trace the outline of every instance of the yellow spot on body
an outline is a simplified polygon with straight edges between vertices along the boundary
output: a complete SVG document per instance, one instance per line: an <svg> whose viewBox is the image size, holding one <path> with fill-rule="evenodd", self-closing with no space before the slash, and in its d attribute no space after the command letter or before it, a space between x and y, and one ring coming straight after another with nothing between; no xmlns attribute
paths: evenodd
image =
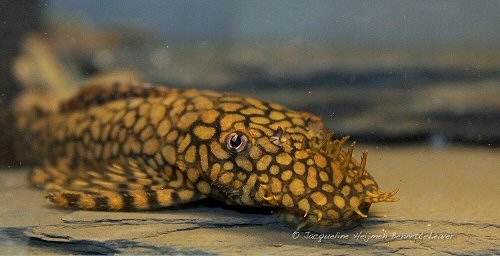
<svg viewBox="0 0 500 256"><path fill-rule="evenodd" d="M124 143L127 137L127 130L125 129L120 129L118 136L118 140L120 143Z"/></svg>
<svg viewBox="0 0 500 256"><path fill-rule="evenodd" d="M218 143L214 141L210 144L210 150L213 155L219 159L220 159L224 160L229 158L230 156L230 155L227 151L222 148L221 144Z"/></svg>
<svg viewBox="0 0 500 256"><path fill-rule="evenodd" d="M131 128L134 124L136 120L136 112L134 111L129 111L124 117L124 123L127 128Z"/></svg>
<svg viewBox="0 0 500 256"><path fill-rule="evenodd" d="M269 181L269 176L266 174L261 174L258 178L261 183L268 183Z"/></svg>
<svg viewBox="0 0 500 256"><path fill-rule="evenodd" d="M243 183L239 180L235 180L232 185L234 189L238 189L237 190L243 187Z"/></svg>
<svg viewBox="0 0 500 256"><path fill-rule="evenodd" d="M294 172L298 174L298 175L302 175L304 174L306 169L305 170L305 165L301 162L297 162L299 161L295 162L293 168Z"/></svg>
<svg viewBox="0 0 500 256"><path fill-rule="evenodd" d="M279 104L273 103L269 103L269 106L274 109L277 110L281 110L285 109L285 107Z"/></svg>
<svg viewBox="0 0 500 256"><path fill-rule="evenodd" d="M360 201L358 197L354 196L350 198L349 202L350 206L354 207L358 207L360 205Z"/></svg>
<svg viewBox="0 0 500 256"><path fill-rule="evenodd" d="M263 137L259 139L258 140L258 144L267 152L273 154L277 153L279 149L279 147L274 144L268 140L270 139L268 138Z"/></svg>
<svg viewBox="0 0 500 256"><path fill-rule="evenodd" d="M328 174L324 171L320 171L319 175L321 180L321 181L325 182L329 180Z"/></svg>
<svg viewBox="0 0 500 256"><path fill-rule="evenodd" d="M270 174L273 175L277 175L279 173L280 169L277 165L272 165L269 169Z"/></svg>
<svg viewBox="0 0 500 256"><path fill-rule="evenodd" d="M235 103L222 103L218 105L220 106L218 107L222 108L225 112L234 112L243 107L241 104Z"/></svg>
<svg viewBox="0 0 500 256"><path fill-rule="evenodd" d="M184 152L191 142L191 136L190 134L186 134L186 136L179 141L178 144L177 152L180 153Z"/></svg>
<svg viewBox="0 0 500 256"><path fill-rule="evenodd" d="M180 170L185 171L186 169L186 164L185 162L181 160L177 160L175 164L176 164L176 165L179 169Z"/></svg>
<svg viewBox="0 0 500 256"><path fill-rule="evenodd" d="M122 100L118 100L116 101L112 101L107 104L107 107L112 110L118 110L125 109L126 107L126 101Z"/></svg>
<svg viewBox="0 0 500 256"><path fill-rule="evenodd" d="M293 174L293 172L289 170L287 170L283 172L281 176L281 178L283 181L287 181L290 180Z"/></svg>
<svg viewBox="0 0 500 256"><path fill-rule="evenodd" d="M220 101L229 102L239 102L241 101L241 97L235 96L227 96L219 98Z"/></svg>
<svg viewBox="0 0 500 256"><path fill-rule="evenodd" d="M280 153L280 154L276 156L276 160L279 164L284 165L289 165L291 163L292 159L292 158L289 154L284 152L285 153Z"/></svg>
<svg viewBox="0 0 500 256"><path fill-rule="evenodd" d="M154 158L158 164L159 166L163 166L165 164L162 157L160 152L157 152L154 157Z"/></svg>
<svg viewBox="0 0 500 256"><path fill-rule="evenodd" d="M157 192L157 198L159 205L164 206L168 206L173 204L174 203L172 200L172 194L171 190L160 190L158 191Z"/></svg>
<svg viewBox="0 0 500 256"><path fill-rule="evenodd" d="M263 110L251 107L252 108L247 108L240 111L240 113L244 114L245 115L263 115L266 113Z"/></svg>
<svg viewBox="0 0 500 256"><path fill-rule="evenodd" d="M332 219L334 220L339 218L340 216L340 215L337 211L333 210L328 210L327 212L327 216Z"/></svg>
<svg viewBox="0 0 500 256"><path fill-rule="evenodd" d="M230 183L232 180L234 176L235 175L231 172L224 172L226 173L222 174L220 178L219 179L219 180L221 183L226 185Z"/></svg>
<svg viewBox="0 0 500 256"><path fill-rule="evenodd" d="M159 142L156 138L152 138L148 140L147 140L143 146L143 153L146 154L151 155L156 154L159 148Z"/></svg>
<svg viewBox="0 0 500 256"><path fill-rule="evenodd" d="M198 113L194 112L187 112L181 116L178 123L177 122L177 127L183 130L185 130L189 128L197 119L198 117Z"/></svg>
<svg viewBox="0 0 500 256"><path fill-rule="evenodd" d="M223 169L226 170L232 170L234 169L234 165L232 161L228 161L223 164Z"/></svg>
<svg viewBox="0 0 500 256"><path fill-rule="evenodd" d="M299 179L295 179L289 184L289 188L292 193L297 196L304 194L305 190L304 183Z"/></svg>
<svg viewBox="0 0 500 256"><path fill-rule="evenodd" d="M364 186L366 186L370 185L375 184L374 181L375 180L369 179L362 179L361 182Z"/></svg>
<svg viewBox="0 0 500 256"><path fill-rule="evenodd" d="M96 119L91 126L90 130L91 132L92 138L95 140L93 141L98 140L98 139L100 135L100 124Z"/></svg>
<svg viewBox="0 0 500 256"><path fill-rule="evenodd" d="M270 118L274 120L281 120L285 119L286 116L282 113L277 111L271 111L271 113L269 115Z"/></svg>
<svg viewBox="0 0 500 256"><path fill-rule="evenodd" d="M322 206L326 204L327 203L327 199L325 195L323 193L319 192L315 192L311 194L311 198L313 201L315 203L320 206Z"/></svg>
<svg viewBox="0 0 500 256"><path fill-rule="evenodd" d="M111 121L114 123L118 123L125 115L127 113L125 109L121 109L123 110L120 110L116 113Z"/></svg>
<svg viewBox="0 0 500 256"><path fill-rule="evenodd" d="M210 178L213 182L214 181L216 180L221 169L221 165L218 163L216 163L212 166L210 174Z"/></svg>
<svg viewBox="0 0 500 256"><path fill-rule="evenodd" d="M271 155L264 155L257 163L257 170L262 171L268 170L267 169L268 167L273 158L272 157Z"/></svg>
<svg viewBox="0 0 500 256"><path fill-rule="evenodd" d="M333 198L334 203L339 209L343 209L345 206L345 201L341 196L335 195Z"/></svg>
<svg viewBox="0 0 500 256"><path fill-rule="evenodd" d="M185 91L184 91L182 95L186 97L191 98L195 97L199 95L199 91L195 89L189 89Z"/></svg>
<svg viewBox="0 0 500 256"><path fill-rule="evenodd" d="M271 180L271 191L274 193L278 193L282 191L282 182L278 179L274 177Z"/></svg>
<svg viewBox="0 0 500 256"><path fill-rule="evenodd" d="M244 181L246 179L247 175L245 173L239 172L237 176L239 180Z"/></svg>
<svg viewBox="0 0 500 256"><path fill-rule="evenodd" d="M161 152L162 155L165 159L170 165L174 165L176 161L176 154L175 150L173 146L168 145L164 147L163 148Z"/></svg>
<svg viewBox="0 0 500 256"><path fill-rule="evenodd" d="M197 110L201 110L214 108L213 107L213 103L208 98L204 97L198 97L194 99L193 98L194 105Z"/></svg>
<svg viewBox="0 0 500 256"><path fill-rule="evenodd" d="M300 126L305 126L305 124L303 120L299 118L293 118L292 121L293 124Z"/></svg>
<svg viewBox="0 0 500 256"><path fill-rule="evenodd" d="M251 136L255 138L259 138L263 136L262 132L256 129L249 129L249 132Z"/></svg>
<svg viewBox="0 0 500 256"><path fill-rule="evenodd" d="M170 130L171 128L171 122L169 120L165 119L158 125L157 132L157 134L161 137L165 136Z"/></svg>
<svg viewBox="0 0 500 256"><path fill-rule="evenodd" d="M163 168L165 169L163 170L167 177L171 177L169 176L173 175L173 170L171 166L167 165Z"/></svg>
<svg viewBox="0 0 500 256"><path fill-rule="evenodd" d="M96 207L96 203L94 199L91 195L87 194L81 194L79 201L79 207L85 209L93 209Z"/></svg>
<svg viewBox="0 0 500 256"><path fill-rule="evenodd" d="M180 200L184 202L189 201L193 198L195 194L194 191L190 190L183 190L179 192L178 191L178 195L180 199Z"/></svg>
<svg viewBox="0 0 500 256"><path fill-rule="evenodd" d="M335 186L336 187L338 187L344 178L344 174L342 172L339 164L337 163L332 162L331 167L333 171L333 178Z"/></svg>
<svg viewBox="0 0 500 256"><path fill-rule="evenodd" d="M187 170L187 176L190 182L195 183L199 177L199 173L197 169L193 168L191 168Z"/></svg>
<svg viewBox="0 0 500 256"><path fill-rule="evenodd" d="M196 146L192 145L187 149L187 150L185 154L185 161L189 163L194 163L196 159Z"/></svg>
<svg viewBox="0 0 500 256"><path fill-rule="evenodd" d="M184 173L179 170L176 170L175 172L177 179L173 181L172 180L169 184L170 187L179 188L182 184L183 186L184 178Z"/></svg>
<svg viewBox="0 0 500 256"><path fill-rule="evenodd" d="M139 115L144 117L148 115L149 113L150 115L151 105L152 104L145 103L143 104L139 107L138 112Z"/></svg>
<svg viewBox="0 0 500 256"><path fill-rule="evenodd" d="M203 140L207 140L212 139L216 131L215 128L211 127L203 126L196 126L194 129L194 133L199 139Z"/></svg>
<svg viewBox="0 0 500 256"><path fill-rule="evenodd" d="M318 184L317 176L317 172L316 168L312 167L309 167L308 170L307 183L310 188L316 188Z"/></svg>
<svg viewBox="0 0 500 256"><path fill-rule="evenodd" d="M99 144L95 146L94 149L94 155L97 159L98 158L101 156L102 149L102 145Z"/></svg>
<svg viewBox="0 0 500 256"><path fill-rule="evenodd" d="M111 151L114 156L117 156L119 152L120 146L121 145L117 142L113 142L112 145Z"/></svg>
<svg viewBox="0 0 500 256"><path fill-rule="evenodd" d="M162 105L157 104L153 106L150 112L150 117L153 124L158 124L165 116L166 112L166 108Z"/></svg>
<svg viewBox="0 0 500 256"><path fill-rule="evenodd" d="M234 129L237 130L245 130L246 128L245 124L243 123L245 122L238 122L234 124Z"/></svg>
<svg viewBox="0 0 500 256"><path fill-rule="evenodd" d="M251 172L253 170L253 166L251 162L245 157L238 155L235 160L237 165L241 168L248 172Z"/></svg>
<svg viewBox="0 0 500 256"><path fill-rule="evenodd" d="M351 190L349 186L345 185L347 186L345 186L342 188L341 193L346 197L350 194L350 190Z"/></svg>
<svg viewBox="0 0 500 256"><path fill-rule="evenodd" d="M334 187L332 185L328 184L323 184L322 186L322 190L324 190L326 192L332 192L334 191Z"/></svg>
<svg viewBox="0 0 500 256"><path fill-rule="evenodd" d="M354 185L355 190L358 192L362 192L363 190L363 186L361 184L357 183Z"/></svg>
<svg viewBox="0 0 500 256"><path fill-rule="evenodd" d="M207 96L214 97L221 97L222 95L222 93L214 91L208 90L201 90L200 92L205 95Z"/></svg>
<svg viewBox="0 0 500 256"><path fill-rule="evenodd" d="M162 102L164 100L160 97L148 97L147 100L149 103L154 104L158 104Z"/></svg>
<svg viewBox="0 0 500 256"><path fill-rule="evenodd" d="M298 203L298 205L299 209L305 212L309 212L310 208L310 205L308 200L304 198L305 199L300 200Z"/></svg>
<svg viewBox="0 0 500 256"><path fill-rule="evenodd" d="M141 132L140 137L141 140L144 141L148 139L153 136L154 132L154 130L150 127L152 126L149 126L147 127Z"/></svg>
<svg viewBox="0 0 500 256"><path fill-rule="evenodd" d="M303 150L299 150L301 151L296 151L295 154L295 158L299 160L305 159L309 157L309 153L308 155L307 151Z"/></svg>
<svg viewBox="0 0 500 256"><path fill-rule="evenodd" d="M64 195L65 193L58 191L50 191L49 193L50 197L50 201L58 205L68 207L69 205L69 203L67 199ZM71 194L73 194L72 192Z"/></svg>
<svg viewBox="0 0 500 256"><path fill-rule="evenodd" d="M275 130L271 130L271 129L265 126L251 122L249 125L250 128L261 131L262 132L268 136L273 136L275 134Z"/></svg>
<svg viewBox="0 0 500 256"><path fill-rule="evenodd" d="M262 150L257 146L252 146L249 151L249 154L252 159L257 160L255 159L260 159L262 155Z"/></svg>
<svg viewBox="0 0 500 256"><path fill-rule="evenodd" d="M250 121L254 122L255 123L263 125L268 124L271 122L268 118L258 116L256 117L250 117Z"/></svg>
<svg viewBox="0 0 500 256"><path fill-rule="evenodd" d="M129 137L126 142L123 146L124 146L125 153L136 153L136 154L140 153L141 148L141 144L133 137Z"/></svg>
<svg viewBox="0 0 500 256"><path fill-rule="evenodd" d="M245 117L241 115L237 114L228 114L224 116L220 121L221 130L225 131L231 128L234 123L237 122L245 120Z"/></svg>
<svg viewBox="0 0 500 256"><path fill-rule="evenodd" d="M317 166L319 166L321 168L325 168L327 166L327 162L325 157L321 154L320 155L319 153L314 155L314 160Z"/></svg>
<svg viewBox="0 0 500 256"><path fill-rule="evenodd" d="M279 121L274 123L270 125L269 124L269 128L273 129L274 130L278 129L280 127L284 129L285 129L289 128L293 126L292 123L286 120L281 120L283 121Z"/></svg>
<svg viewBox="0 0 500 256"><path fill-rule="evenodd" d="M129 108L136 108L142 104L144 103L144 102L143 98L134 98L130 100L129 104Z"/></svg>
<svg viewBox="0 0 500 256"><path fill-rule="evenodd" d="M100 191L99 193L105 197L107 198L107 202L109 207L114 210L119 210L123 208L124 206L124 202L122 196L121 196L115 192L109 191Z"/></svg>
<svg viewBox="0 0 500 256"><path fill-rule="evenodd" d="M169 132L166 138L166 142L171 143L177 139L178 135L179 134L177 130L171 130L173 131Z"/></svg>
<svg viewBox="0 0 500 256"><path fill-rule="evenodd" d="M210 194L211 190L211 189L210 185L206 182L205 181L201 181L197 184L197 188L199 192L200 191L202 194L206 194L206 195Z"/></svg>
<svg viewBox="0 0 500 256"><path fill-rule="evenodd" d="M148 209L149 207L148 197L145 191L137 190L136 191L130 192L129 193L133 196L134 200L134 207L138 209Z"/></svg>
<svg viewBox="0 0 500 256"><path fill-rule="evenodd" d="M185 105L179 105L177 106L173 106L175 107L171 108L168 114L168 115L171 119L172 120L176 120L178 121L179 116L185 109Z"/></svg>
<svg viewBox="0 0 500 256"><path fill-rule="evenodd" d="M250 205L254 205L254 202L252 202L251 198L250 198L252 190L254 187L257 180L257 175L254 173L252 173L248 179L243 187L243 191L242 200L245 204ZM256 193L255 196L258 197L258 194L260 193Z"/></svg>
<svg viewBox="0 0 500 256"><path fill-rule="evenodd" d="M108 138L110 134L111 126L109 123L105 125L102 130L101 135L101 141L106 141Z"/></svg>
<svg viewBox="0 0 500 256"><path fill-rule="evenodd" d="M261 101L250 97L245 97L245 100L252 105L257 108L265 110L268 108L264 106Z"/></svg>
<svg viewBox="0 0 500 256"><path fill-rule="evenodd" d="M208 155L208 150L206 145L202 144L199 148L200 162L201 167L203 171L207 171L208 169L209 164Z"/></svg>
<svg viewBox="0 0 500 256"><path fill-rule="evenodd" d="M208 111L204 111L201 115L201 119L204 123L209 124L213 123L217 118L220 114L220 113L215 110L206 110Z"/></svg>
<svg viewBox="0 0 500 256"><path fill-rule="evenodd" d="M289 194L285 194L282 199L282 202L285 207L289 207L290 208L294 207L294 203L292 198Z"/></svg>

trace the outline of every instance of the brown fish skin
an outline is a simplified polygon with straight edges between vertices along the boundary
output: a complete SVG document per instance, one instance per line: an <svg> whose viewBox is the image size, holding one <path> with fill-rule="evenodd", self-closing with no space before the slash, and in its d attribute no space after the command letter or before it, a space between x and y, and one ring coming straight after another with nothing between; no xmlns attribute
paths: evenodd
<svg viewBox="0 0 500 256"><path fill-rule="evenodd" d="M36 156L37 165L30 176L32 184L46 188L49 199L57 205L79 209L120 211L131 210L147 210L182 204L209 197L234 205L278 208L283 221L311 230L351 226L366 216L371 203L397 201L396 192L383 193L366 168L367 152L363 152L360 164L353 159L354 142L346 152L343 148L349 137L335 140L324 126L322 119L309 113L293 111L279 104L265 102L251 97L205 90L185 89L173 89L142 84L122 83L92 86L82 89L73 99L62 103L59 111L52 113L19 113L18 128L25 139L25 148L30 148L23 154Z"/></svg>

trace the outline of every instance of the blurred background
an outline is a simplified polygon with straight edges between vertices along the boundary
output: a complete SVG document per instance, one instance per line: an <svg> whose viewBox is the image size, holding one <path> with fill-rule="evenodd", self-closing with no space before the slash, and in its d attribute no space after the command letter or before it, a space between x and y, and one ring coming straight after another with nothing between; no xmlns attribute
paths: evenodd
<svg viewBox="0 0 500 256"><path fill-rule="evenodd" d="M499 147L500 141L500 1L197 1L114 1L28 1L0 1L1 87L0 104L7 106L22 87L39 87L50 86L62 89L69 85L76 86L89 78L114 79L137 79L177 87L209 88L245 94L284 104L294 109L308 111L321 116L338 136L349 134L357 140L377 144L428 144L435 147L460 144Z"/></svg>
<svg viewBox="0 0 500 256"><path fill-rule="evenodd" d="M0 255L53 254L239 254L280 254L275 252L289 252L293 254L387 254L394 252L405 255L431 253L467 255L498 254L500 209L500 156L500 0L460 1L401 0L355 1L296 1L258 0L254 1L130 0L82 1L70 0L0 0ZM453 240L433 239L380 241L376 239L352 242L324 239L324 244L306 239L291 240L289 232L273 224L265 224L265 215L223 213L211 206L197 210L176 213L162 212L160 217L146 213L68 212L49 206L40 192L28 188L25 178L27 162L14 161L13 150L15 135L13 109L19 110L33 102L42 102L48 106L72 95L82 84L106 80L139 80L175 87L205 88L234 92L284 104L292 109L311 112L322 117L337 137L348 134L358 142L357 160L361 149L369 148L369 169L383 189L401 188L398 204L377 204L370 210L375 218L362 227L364 233L413 234L424 232L453 235Z"/></svg>

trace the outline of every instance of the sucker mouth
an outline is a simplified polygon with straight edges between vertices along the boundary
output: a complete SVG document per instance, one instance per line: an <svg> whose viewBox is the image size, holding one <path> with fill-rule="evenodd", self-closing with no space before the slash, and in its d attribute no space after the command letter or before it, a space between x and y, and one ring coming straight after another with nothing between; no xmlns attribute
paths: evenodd
<svg viewBox="0 0 500 256"><path fill-rule="evenodd" d="M297 231L301 231L305 230L317 232L326 232L344 230L353 228L360 224L361 220L366 218L357 213L353 210L349 210L343 214L349 216L345 218L343 217L336 219L324 218L322 214L309 214L305 216L304 215L294 211L289 211L284 209L277 212L279 218L286 224ZM360 213L366 216L371 205L371 203L363 203L359 208Z"/></svg>

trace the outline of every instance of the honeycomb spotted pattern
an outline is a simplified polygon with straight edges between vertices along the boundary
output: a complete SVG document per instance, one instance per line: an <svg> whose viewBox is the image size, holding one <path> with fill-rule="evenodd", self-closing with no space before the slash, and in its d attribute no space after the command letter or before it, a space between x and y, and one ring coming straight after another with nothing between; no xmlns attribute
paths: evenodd
<svg viewBox="0 0 500 256"><path fill-rule="evenodd" d="M22 154L35 156L36 165L29 177L32 184L45 189L49 200L60 206L80 209L118 211L148 210L188 203L208 197L233 205L276 208L279 215L286 223L309 229L334 228L352 225L365 217L372 202L397 201L396 192L383 193L372 177L365 169L367 152L363 152L360 164L353 157L354 142L347 151L343 149L349 137L334 139L319 117L308 113L294 111L276 103L269 103L250 97L205 90L167 88L145 84L123 82L85 87L73 98L61 104L58 113L40 113L35 111L19 114L17 125L30 151Z"/></svg>

